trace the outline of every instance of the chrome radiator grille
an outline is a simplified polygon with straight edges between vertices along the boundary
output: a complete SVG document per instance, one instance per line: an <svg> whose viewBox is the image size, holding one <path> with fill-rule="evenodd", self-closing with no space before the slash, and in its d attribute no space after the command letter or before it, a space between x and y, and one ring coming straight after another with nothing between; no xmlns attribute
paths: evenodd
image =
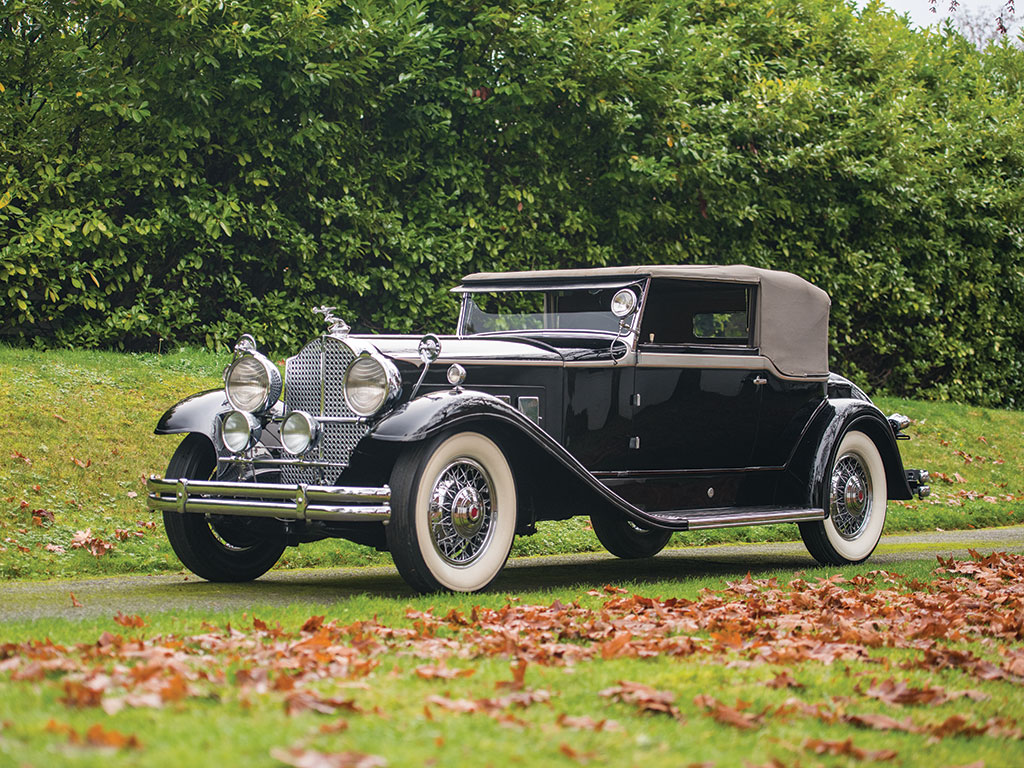
<svg viewBox="0 0 1024 768"><path fill-rule="evenodd" d="M309 344L286 362L285 401L287 411L301 410L321 419L355 419L356 415L346 404L342 389L343 374L355 356L350 348L343 341L330 337L323 337ZM370 427L361 423L340 423L328 421L321 423L322 435L317 451L302 458L330 466L286 465L282 467L281 478L282 483L333 483L342 469L348 465L351 453L357 442L368 433ZM282 451L282 458L300 460L296 456Z"/></svg>

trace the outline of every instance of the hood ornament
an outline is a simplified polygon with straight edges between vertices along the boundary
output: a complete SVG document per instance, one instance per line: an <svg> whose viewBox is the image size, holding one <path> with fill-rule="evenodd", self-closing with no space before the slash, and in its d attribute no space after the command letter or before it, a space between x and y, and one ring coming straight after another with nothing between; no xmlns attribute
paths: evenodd
<svg viewBox="0 0 1024 768"><path fill-rule="evenodd" d="M351 330L349 325L342 319L334 315L333 311L337 308L332 306L321 306L312 310L316 314L322 315L328 326L329 335L345 338Z"/></svg>

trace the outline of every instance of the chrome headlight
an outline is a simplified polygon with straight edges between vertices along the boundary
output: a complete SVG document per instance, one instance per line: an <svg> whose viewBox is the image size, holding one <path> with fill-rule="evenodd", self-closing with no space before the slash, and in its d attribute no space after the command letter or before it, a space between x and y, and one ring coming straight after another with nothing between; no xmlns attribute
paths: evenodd
<svg viewBox="0 0 1024 768"><path fill-rule="evenodd" d="M248 351L235 358L225 371L225 390L230 404L239 410L250 412L264 412L273 406L279 398L282 390L281 374L275 365L263 355L254 351Z"/></svg>
<svg viewBox="0 0 1024 768"><path fill-rule="evenodd" d="M238 454L252 447L258 440L262 431L259 422L251 413L235 410L224 416L220 427L221 438L225 446L230 452Z"/></svg>
<svg viewBox="0 0 1024 768"><path fill-rule="evenodd" d="M348 405L357 415L366 417L378 412L397 392L400 380L397 369L389 362L365 353L355 359L348 367L344 375L343 384L344 397Z"/></svg>
<svg viewBox="0 0 1024 768"><path fill-rule="evenodd" d="M280 429L281 443L288 452L294 455L300 455L306 452L315 445L320 433L320 425L313 417L303 411L294 411L283 422Z"/></svg>

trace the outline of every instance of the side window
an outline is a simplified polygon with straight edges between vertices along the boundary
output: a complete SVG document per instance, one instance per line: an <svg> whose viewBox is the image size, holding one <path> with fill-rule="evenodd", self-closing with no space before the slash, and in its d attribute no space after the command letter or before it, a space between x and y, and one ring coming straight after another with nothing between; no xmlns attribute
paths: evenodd
<svg viewBox="0 0 1024 768"><path fill-rule="evenodd" d="M754 286L744 285L662 279L655 279L651 283L642 321L640 343L659 345L705 345L752 346Z"/></svg>

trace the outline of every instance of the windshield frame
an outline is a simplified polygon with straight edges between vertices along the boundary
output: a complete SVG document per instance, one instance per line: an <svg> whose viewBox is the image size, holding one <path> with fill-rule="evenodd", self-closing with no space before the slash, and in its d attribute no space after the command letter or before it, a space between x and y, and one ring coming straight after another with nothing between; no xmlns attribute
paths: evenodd
<svg viewBox="0 0 1024 768"><path fill-rule="evenodd" d="M460 309L456 333L459 338L477 338L517 336L543 338L563 338L584 337L614 339L628 339L628 347L633 347L650 280L647 275L625 275L620 277L567 281L563 279L553 280L549 279L481 281L461 285L451 290L461 296ZM620 327L619 331L581 328L531 328L471 332L466 331L474 294L513 292L589 291L597 289L616 289L633 288L637 294L637 306L629 316L624 318L625 328ZM610 305L608 311L611 315Z"/></svg>

